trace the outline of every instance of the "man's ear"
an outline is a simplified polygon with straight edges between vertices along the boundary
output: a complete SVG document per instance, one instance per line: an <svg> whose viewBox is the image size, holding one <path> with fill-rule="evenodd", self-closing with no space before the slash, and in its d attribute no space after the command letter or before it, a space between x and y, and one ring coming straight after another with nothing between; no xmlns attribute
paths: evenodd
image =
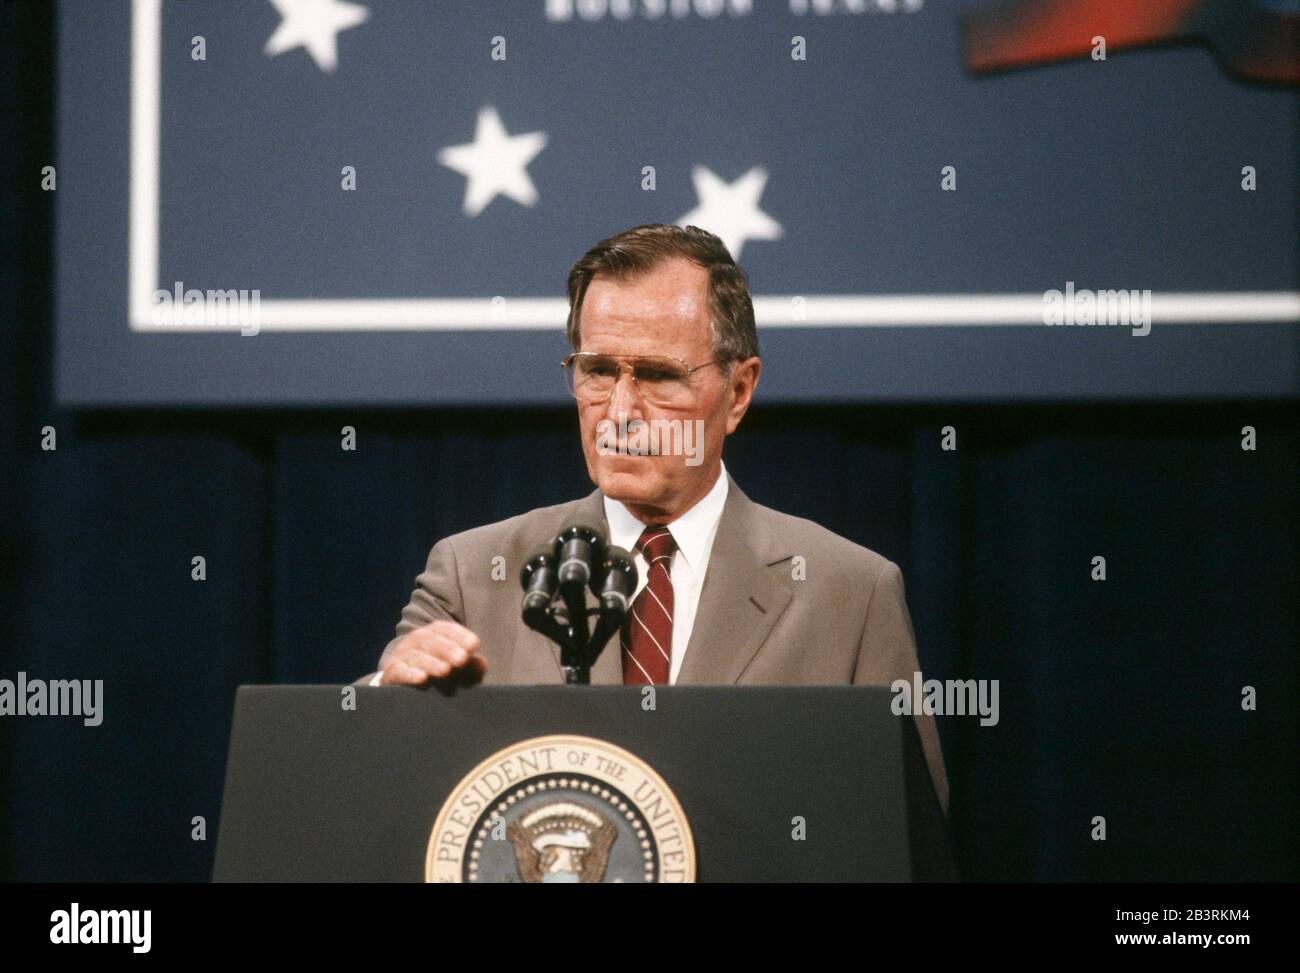
<svg viewBox="0 0 1300 973"><path fill-rule="evenodd" d="M761 360L755 356L743 360L734 364L728 380L732 402L728 416L726 431L728 435L735 431L748 409L757 386L762 368Z"/></svg>

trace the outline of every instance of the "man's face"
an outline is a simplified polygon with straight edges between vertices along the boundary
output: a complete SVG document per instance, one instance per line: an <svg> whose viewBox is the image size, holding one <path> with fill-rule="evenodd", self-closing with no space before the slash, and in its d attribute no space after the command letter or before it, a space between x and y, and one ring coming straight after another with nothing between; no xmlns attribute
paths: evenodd
<svg viewBox="0 0 1300 973"><path fill-rule="evenodd" d="M725 365L711 365L690 374L688 397L670 406L648 401L627 372L621 374L607 402L578 402L583 449L590 477L606 496L621 501L644 522L670 522L707 494L719 472L723 440L737 427L747 408L761 367L756 357L735 364L729 377ZM641 275L623 280L598 275L589 284L580 312L581 351L612 355L667 356L694 367L713 360L707 270L683 258L672 258ZM631 455L620 438L617 451L609 449L609 430L621 420L635 431L637 422L680 420L682 430L689 424L693 455ZM664 443L684 441L665 436Z"/></svg>

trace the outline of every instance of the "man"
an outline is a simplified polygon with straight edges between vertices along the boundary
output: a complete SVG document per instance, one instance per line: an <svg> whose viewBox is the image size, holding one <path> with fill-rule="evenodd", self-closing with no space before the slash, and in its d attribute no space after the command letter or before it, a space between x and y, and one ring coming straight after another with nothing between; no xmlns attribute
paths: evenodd
<svg viewBox="0 0 1300 973"><path fill-rule="evenodd" d="M605 525L611 543L635 552L639 582L629 619L616 645L613 639L592 668L593 684L890 684L896 679L912 680L919 668L900 570L894 563L809 521L778 513L748 500L721 462L724 439L739 427L759 381L761 368L748 279L716 236L697 228L655 224L634 228L595 245L570 271L568 336L574 351L563 366L578 408L585 462L597 490L584 499L531 512L443 539L434 548L370 685L562 682L558 648L522 623L518 585L489 579L494 558L504 557L513 581L530 552L576 519ZM947 810L948 788L934 717L915 717L940 803ZM656 429L663 434L652 456L640 449Z"/></svg>

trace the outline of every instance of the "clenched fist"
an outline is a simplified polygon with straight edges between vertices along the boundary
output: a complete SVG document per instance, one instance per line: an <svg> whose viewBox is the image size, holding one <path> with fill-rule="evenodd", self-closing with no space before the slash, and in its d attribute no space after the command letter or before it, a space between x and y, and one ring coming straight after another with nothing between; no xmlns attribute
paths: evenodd
<svg viewBox="0 0 1300 973"><path fill-rule="evenodd" d="M482 680L488 663L479 653L482 641L473 631L454 621L436 620L407 634L383 653L379 664L382 685L420 685L430 680L473 684Z"/></svg>

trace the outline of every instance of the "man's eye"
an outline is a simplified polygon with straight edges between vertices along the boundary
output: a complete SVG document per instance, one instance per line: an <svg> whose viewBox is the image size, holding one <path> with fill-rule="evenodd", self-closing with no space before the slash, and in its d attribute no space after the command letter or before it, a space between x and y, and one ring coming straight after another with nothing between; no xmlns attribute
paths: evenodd
<svg viewBox="0 0 1300 973"><path fill-rule="evenodd" d="M594 377L608 377L614 374L616 370L612 364L608 363L592 363L587 368L587 373Z"/></svg>
<svg viewBox="0 0 1300 973"><path fill-rule="evenodd" d="M638 378L642 380L656 382L670 381L678 377L676 372L670 369L658 367L647 367L638 370Z"/></svg>

